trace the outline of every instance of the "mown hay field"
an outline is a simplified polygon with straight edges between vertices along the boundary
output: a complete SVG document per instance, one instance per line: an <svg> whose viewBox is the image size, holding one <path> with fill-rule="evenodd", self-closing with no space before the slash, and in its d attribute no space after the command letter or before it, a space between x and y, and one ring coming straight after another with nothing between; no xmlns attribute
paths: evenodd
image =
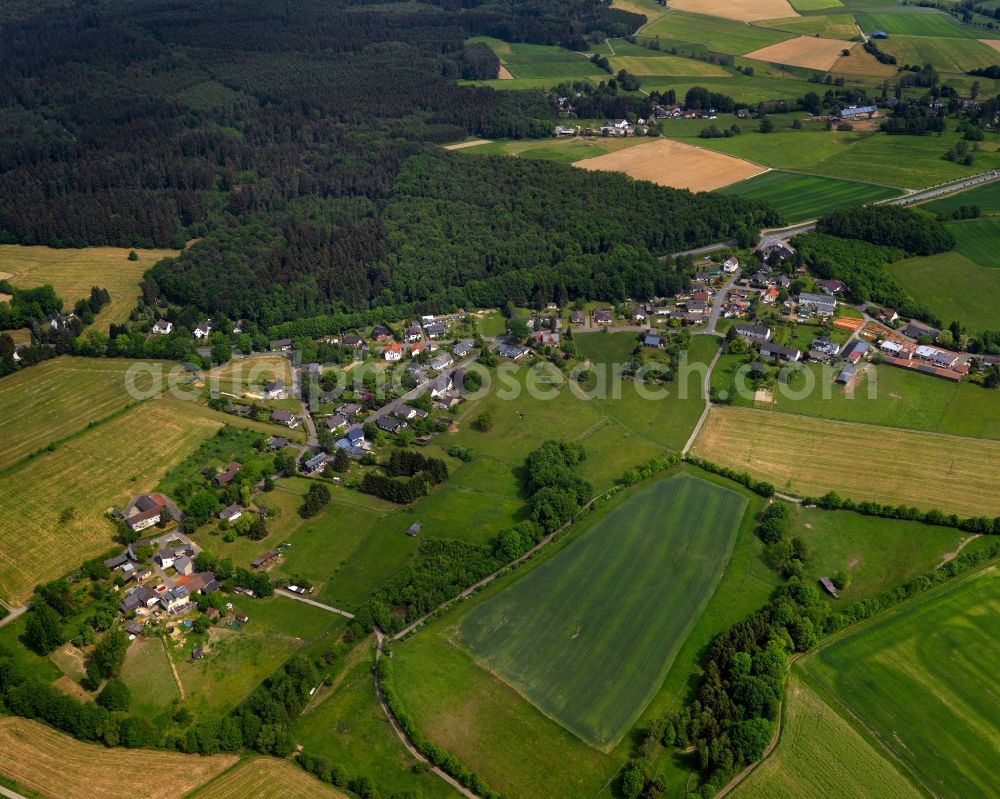
<svg viewBox="0 0 1000 799"><path fill-rule="evenodd" d="M0 245L0 272L11 273L10 282L18 288L32 288L51 283L67 310L71 310L76 300L89 297L92 286L97 286L108 289L112 301L102 309L94 321L94 328L106 333L108 324L126 322L141 292L139 286L143 274L162 258L177 256L177 251L161 249L137 249L138 261L128 261L129 248L95 247L80 249L57 249L41 246Z"/></svg>
<svg viewBox="0 0 1000 799"><path fill-rule="evenodd" d="M914 506L926 510L935 509L964 516L1000 516L1000 495L995 489L1000 476L1000 442L964 438L741 408L713 406L694 444L693 454L772 482L781 491L817 496L832 490L852 499Z"/></svg>
<svg viewBox="0 0 1000 799"><path fill-rule="evenodd" d="M259 394L264 383L277 379L284 381L286 388L291 389L291 373L289 359L282 355L264 354L234 359L225 364L206 371L203 376L206 386L227 393L241 395L245 393Z"/></svg>
<svg viewBox="0 0 1000 799"><path fill-rule="evenodd" d="M623 69L636 76L662 76L666 77L683 76L728 78L731 74L719 66L695 59L669 55L654 55L651 50L651 55L621 56L610 57L610 62L615 73Z"/></svg>
<svg viewBox="0 0 1000 799"><path fill-rule="evenodd" d="M767 171L765 167L698 147L667 139L659 139L654 141L609 154L576 162L575 166L589 170L622 172L640 180L648 180L659 185L688 189L692 191L712 191Z"/></svg>
<svg viewBox="0 0 1000 799"><path fill-rule="evenodd" d="M887 270L916 301L926 304L946 325L957 319L972 332L997 328L998 319L996 297L1000 295L1000 270L982 266L955 252L949 252L938 255L907 260L888 265Z"/></svg>
<svg viewBox="0 0 1000 799"><path fill-rule="evenodd" d="M995 689L996 663L1000 662L1000 570L994 566L907 603L831 643L803 661L804 678L854 724L876 740L904 768L925 794L947 798L1000 796L995 770L1000 743L1000 695Z"/></svg>
<svg viewBox="0 0 1000 799"><path fill-rule="evenodd" d="M972 69L985 68L997 62L997 51L984 42L966 38L895 35L879 43L879 49L896 57L898 64L933 64L939 72L966 73Z"/></svg>
<svg viewBox="0 0 1000 799"><path fill-rule="evenodd" d="M870 34L877 29L893 35L958 38L976 38L984 32L962 24L949 14L935 10L919 11L915 9L895 12L862 12L857 15L858 23L862 30Z"/></svg>
<svg viewBox="0 0 1000 799"><path fill-rule="evenodd" d="M801 35L818 36L836 39L849 40L859 35L853 15L846 14L816 15L812 16L769 19L758 22L761 26L777 30L785 31Z"/></svg>
<svg viewBox="0 0 1000 799"><path fill-rule="evenodd" d="M569 546L468 613L458 626L458 639L484 668L500 677L545 714L599 749L616 745L654 695L684 640L706 605L725 570L747 502L741 495L697 478L677 476L659 482L634 495Z"/></svg>
<svg viewBox="0 0 1000 799"><path fill-rule="evenodd" d="M671 0L670 7L678 10L725 18L743 22L797 16L796 12L787 0Z"/></svg>
<svg viewBox="0 0 1000 799"><path fill-rule="evenodd" d="M831 69L841 56L844 49L851 47L841 40L827 39L810 36L800 36L793 39L768 46L745 54L746 58L762 61L825 71Z"/></svg>
<svg viewBox="0 0 1000 799"><path fill-rule="evenodd" d="M42 724L22 718L0 718L0 772L23 788L52 799L173 799L184 795L234 764L237 759L235 755L199 756L173 752L117 748L109 749L99 745L80 742Z"/></svg>
<svg viewBox="0 0 1000 799"><path fill-rule="evenodd" d="M111 506L123 506L130 497L152 489L165 472L221 426L218 420L184 412L188 403L171 404L153 399L11 470L0 478L0 505L5 511L0 517L0 597L16 605L25 600L37 583L55 578L108 548L112 544L113 526L102 517Z"/></svg>
<svg viewBox="0 0 1000 799"><path fill-rule="evenodd" d="M740 55L791 38L791 34L750 26L737 21L681 11L670 11L647 25L641 31L641 36L700 44L716 52ZM793 16L786 13L772 16Z"/></svg>
<svg viewBox="0 0 1000 799"><path fill-rule="evenodd" d="M950 223L947 228L954 235L956 242L954 250L967 258L983 267L992 268L1000 268L1000 248L998 244L1000 240L1000 219L994 218L977 219ZM1000 317L999 312L995 318Z"/></svg>
<svg viewBox="0 0 1000 799"><path fill-rule="evenodd" d="M888 759L815 694L800 678L792 676L786 692L781 738L775 751L744 780L731 795L735 799L843 799L847 797L879 797L883 799L918 799L922 794L913 787Z"/></svg>
<svg viewBox="0 0 1000 799"><path fill-rule="evenodd" d="M113 359L69 358L64 356L44 362L6 377L0 383L0 439L5 444L0 451L0 470L55 441L81 430L91 423L103 419L137 401L127 391L126 376L134 361ZM135 386L144 391L152 383L146 375L136 380Z"/></svg>
<svg viewBox="0 0 1000 799"><path fill-rule="evenodd" d="M215 779L192 795L188 799L347 799L345 794L321 782L290 761L271 758L255 758L244 761Z"/></svg>
<svg viewBox="0 0 1000 799"><path fill-rule="evenodd" d="M836 8L842 8L844 4L839 0L790 0L790 4L799 12L814 11Z"/></svg>
<svg viewBox="0 0 1000 799"><path fill-rule="evenodd" d="M871 184L774 170L754 177L749 180L724 188L723 193L754 198L769 202L781 211L787 224L814 219L830 211L898 196L901 192L892 188Z"/></svg>

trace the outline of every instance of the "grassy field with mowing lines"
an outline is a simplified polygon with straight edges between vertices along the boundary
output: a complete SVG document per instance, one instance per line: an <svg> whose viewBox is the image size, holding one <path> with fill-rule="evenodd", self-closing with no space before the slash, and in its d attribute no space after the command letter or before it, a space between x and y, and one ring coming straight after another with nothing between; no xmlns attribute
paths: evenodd
<svg viewBox="0 0 1000 799"><path fill-rule="evenodd" d="M634 75L641 76L668 76L720 77L727 78L732 75L722 67L695 59L669 55L655 55L650 51L650 55L636 56L614 56L610 60L615 73L623 69Z"/></svg>
<svg viewBox="0 0 1000 799"><path fill-rule="evenodd" d="M852 14L831 14L823 15L785 18L760 21L756 25L776 30L785 31L799 35L816 35L827 38L849 40L859 35Z"/></svg>
<svg viewBox="0 0 1000 799"><path fill-rule="evenodd" d="M779 743L775 751L744 780L731 795L735 799L833 799L848 797L879 797L883 799L917 799L922 796L881 752L873 746L822 700L796 675L789 680L783 712L783 726Z"/></svg>
<svg viewBox="0 0 1000 799"><path fill-rule="evenodd" d="M745 22L763 19L792 16L794 10L787 0L672 0L670 7L686 11Z"/></svg>
<svg viewBox="0 0 1000 799"><path fill-rule="evenodd" d="M693 447L693 454L772 482L780 490L817 496L832 490L853 499L912 505L925 510L934 508L961 516L1000 515L1000 501L995 488L1000 475L1000 443L836 421L813 419L796 415L718 406L713 407ZM926 474L934 473L934 492L926 491Z"/></svg>
<svg viewBox="0 0 1000 799"><path fill-rule="evenodd" d="M162 751L116 748L80 742L45 725L22 718L0 718L0 772L23 788L53 799L170 799L184 795L234 764L237 759L236 755L201 756Z"/></svg>
<svg viewBox="0 0 1000 799"><path fill-rule="evenodd" d="M273 758L260 757L243 761L191 795L187 799L347 799L345 794L321 782L290 761Z"/></svg>
<svg viewBox="0 0 1000 799"><path fill-rule="evenodd" d="M995 682L995 664L1000 661L1000 571L994 566L901 606L824 647L803 661L804 679L890 753L928 794L942 797L999 796L994 767L1000 743L1000 694L990 688Z"/></svg>
<svg viewBox="0 0 1000 799"><path fill-rule="evenodd" d="M769 202L781 211L787 223L814 219L830 211L898 196L900 191L885 186L779 171L772 171L722 189L722 193L748 197Z"/></svg>
<svg viewBox="0 0 1000 799"><path fill-rule="evenodd" d="M113 527L102 516L111 505L123 507L129 497L152 489L165 472L220 427L220 422L185 413L186 402L172 405L156 400L141 404L121 416L13 469L0 480L0 506L6 510L0 517L0 596L19 605L38 582L55 578L112 545Z"/></svg>
<svg viewBox="0 0 1000 799"><path fill-rule="evenodd" d="M985 218L980 219L949 223L947 227L956 239L955 251L981 266L992 268L1000 267L1000 248L998 244L1000 240L1000 219Z"/></svg>
<svg viewBox="0 0 1000 799"><path fill-rule="evenodd" d="M485 43L493 49L503 65L511 72L515 79L546 79L551 87L563 80L573 80L589 78L599 80L607 78L607 73L591 63L582 54L556 46L515 43L510 43L490 37L475 37L468 41ZM514 83L508 79L505 83Z"/></svg>
<svg viewBox="0 0 1000 799"><path fill-rule="evenodd" d="M749 26L741 22L680 11L672 11L657 19L642 29L641 35L645 37L658 37L701 45L721 53L743 54L793 37L793 35Z"/></svg>
<svg viewBox="0 0 1000 799"><path fill-rule="evenodd" d="M4 443L0 456L0 470L55 441L84 429L87 425L116 413L135 401L126 391L125 376L133 362L115 359L72 358L63 356L39 364L6 377L0 383L0 438ZM149 387L149 381L138 379L135 385L142 390Z"/></svg>
<svg viewBox="0 0 1000 799"><path fill-rule="evenodd" d="M890 13L879 13L865 12L857 14L858 22L862 30L869 34L877 30L884 31L892 35L936 37L977 38L986 33L969 26L964 26L947 13L935 11L913 11Z"/></svg>
<svg viewBox="0 0 1000 799"><path fill-rule="evenodd" d="M631 497L602 522L542 565L469 613L460 624L459 638L478 660L543 711L585 740L599 747L614 746L652 698L689 630L703 610L726 566L747 500L738 494L690 477L681 476L659 482ZM578 591L580 585L590 586L585 597ZM610 661L603 655L615 651L618 656Z"/></svg>
<svg viewBox="0 0 1000 799"><path fill-rule="evenodd" d="M0 245L0 273L11 273L10 282L18 288L31 288L49 283L64 302L65 310L71 310L76 300L89 297L92 286L107 288L111 296L111 302L102 309L94 321L94 328L106 334L108 324L126 322L140 294L139 284L143 274L162 258L177 256L176 250L136 250L139 260L128 261L129 248L97 247L81 249L56 249L40 246Z"/></svg>
<svg viewBox="0 0 1000 799"><path fill-rule="evenodd" d="M927 211L948 215L962 206L978 206L984 214L1000 212L1000 180L980 185L959 193L955 194L923 204L919 206Z"/></svg>
<svg viewBox="0 0 1000 799"><path fill-rule="evenodd" d="M895 57L900 65L932 63L940 72L965 73L973 69L988 67L997 62L997 52L989 46L977 40L966 38L898 35L879 42L879 49Z"/></svg>
<svg viewBox="0 0 1000 799"><path fill-rule="evenodd" d="M796 11L801 12L816 11L843 7L843 3L838 0L789 0L791 5Z"/></svg>
<svg viewBox="0 0 1000 799"><path fill-rule="evenodd" d="M946 325L957 319L973 332L996 328L998 319L995 297L1000 296L1000 270L982 266L955 252L946 253L897 262L886 266L887 270L906 290L916 300L927 305Z"/></svg>

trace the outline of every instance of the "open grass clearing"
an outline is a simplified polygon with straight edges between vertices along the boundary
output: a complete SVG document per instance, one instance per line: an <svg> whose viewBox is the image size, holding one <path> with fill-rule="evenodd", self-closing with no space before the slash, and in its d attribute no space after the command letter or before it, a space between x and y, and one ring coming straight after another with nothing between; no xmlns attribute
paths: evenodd
<svg viewBox="0 0 1000 799"><path fill-rule="evenodd" d="M241 395L245 393L259 393L265 383L281 378L288 388L291 382L291 370L288 358L281 355L262 354L234 359L223 365L215 367L203 373L202 378L206 385L226 393Z"/></svg>
<svg viewBox="0 0 1000 799"><path fill-rule="evenodd" d="M673 77L677 76L716 77L728 78L732 74L720 66L695 59L669 55L656 55L651 53L647 56L612 56L610 62L615 73L623 69L632 74L640 77L653 76L662 76Z"/></svg>
<svg viewBox="0 0 1000 799"><path fill-rule="evenodd" d="M998 312L995 298L1000 295L1000 270L980 265L954 251L932 256L915 258L887 265L886 269L914 299L927 305L946 325L957 319L972 332L998 328Z"/></svg>
<svg viewBox="0 0 1000 799"><path fill-rule="evenodd" d="M925 433L740 408L714 406L693 446L693 454L772 482L780 491L817 496L832 490L853 499L912 505L925 510L936 509L961 516L1000 515L1000 498L994 488L1000 476L1000 443L996 442Z"/></svg>
<svg viewBox="0 0 1000 799"><path fill-rule="evenodd" d="M841 40L820 38L813 36L799 36L799 37L768 46L745 54L745 58L823 71L829 71L841 56L844 50L852 47Z"/></svg>
<svg viewBox="0 0 1000 799"><path fill-rule="evenodd" d="M490 37L475 37L467 41L485 43L498 55L502 66L506 68L513 77L507 80L532 79L546 79L550 86L565 80L592 79L599 80L607 77L607 73L592 63L580 53L556 46L519 43L510 43Z"/></svg>
<svg viewBox="0 0 1000 799"><path fill-rule="evenodd" d="M469 613L459 626L459 639L483 666L499 676L549 716L598 748L614 747L652 698L677 652L721 578L747 501L740 495L685 475L658 482L636 494L571 545ZM578 592L579 585L589 586L585 597Z"/></svg>
<svg viewBox="0 0 1000 799"><path fill-rule="evenodd" d="M647 180L661 185L698 191L708 191L720 188L764 172L766 168L743 160L730 157L705 149L667 139L661 139L617 152L576 162L575 166L589 170L623 172L636 179Z"/></svg>
<svg viewBox="0 0 1000 799"><path fill-rule="evenodd" d="M89 298L92 287L97 286L108 289L112 301L103 308L94 320L93 328L106 334L109 324L126 322L141 293L139 285L143 274L161 259L178 255L175 250L137 249L138 261L128 261L129 248L93 247L82 249L54 249L49 247L12 245L0 245L0 271L11 273L10 282L18 288L32 288L50 283L64 303L64 310L70 310L78 299Z"/></svg>
<svg viewBox="0 0 1000 799"><path fill-rule="evenodd" d="M1000 266L1000 219L987 218L953 222L947 225L950 232L954 235L956 242L954 250L982 267L996 268Z"/></svg>
<svg viewBox="0 0 1000 799"><path fill-rule="evenodd" d="M115 748L81 742L39 723L18 717L0 718L0 772L20 786L52 799L172 799L185 794L234 764L238 758L234 755L216 755L208 757L174 752Z"/></svg>
<svg viewBox="0 0 1000 799"><path fill-rule="evenodd" d="M890 198L901 194L898 190L884 186L817 176L773 170L725 188L723 193L753 198L769 202L781 211L787 223L811 220L831 211Z"/></svg>
<svg viewBox="0 0 1000 799"><path fill-rule="evenodd" d="M833 641L805 659L801 667L807 682L858 728L878 742L927 794L942 797L999 796L993 765L1000 741L996 720L1000 715L1000 695L995 690L995 665L1000 658L1000 571L993 566L906 603Z"/></svg>
<svg viewBox="0 0 1000 799"><path fill-rule="evenodd" d="M131 694L130 711L158 723L167 723L175 708L173 702L181 698L164 645L164 641L158 638L146 638L140 637L129 646L122 669L121 678L129 687Z"/></svg>
<svg viewBox="0 0 1000 799"><path fill-rule="evenodd" d="M168 468L179 461L219 428L221 423L185 413L187 403L169 404L153 399L11 470L0 481L0 506L6 510L0 517L0 596L14 604L21 604L37 583L56 578L111 545L114 527L102 517L111 506L123 507L130 497L153 489Z"/></svg>
<svg viewBox="0 0 1000 799"><path fill-rule="evenodd" d="M781 17L790 17L795 15L795 10L787 0L671 0L670 7L681 11L685 11L744 22Z"/></svg>
<svg viewBox="0 0 1000 799"><path fill-rule="evenodd" d="M126 375L134 363L128 360L80 358L61 356L7 376L0 383L0 438L4 443L0 455L0 470L55 441L83 430L90 424L111 416L137 401L127 392ZM147 375L136 380L135 386L145 391L150 384Z"/></svg>
<svg viewBox="0 0 1000 799"><path fill-rule="evenodd" d="M731 795L735 799L800 799L807 796L816 799L842 799L846 797L879 797L883 799L917 799L923 795L911 785L886 756L871 744L813 692L796 674L790 678L785 695L781 736L776 750L744 780Z"/></svg>
<svg viewBox="0 0 1000 799"><path fill-rule="evenodd" d="M346 794L319 781L291 761L265 757L258 757L243 761L189 796L189 799L346 799Z"/></svg>
<svg viewBox="0 0 1000 799"><path fill-rule="evenodd" d="M763 20L758 22L760 26L776 30L780 30L799 35L817 36L833 39L850 40L860 35L852 15L844 13L840 14L801 16Z"/></svg>
<svg viewBox="0 0 1000 799"><path fill-rule="evenodd" d="M500 140L470 148L467 152L472 155L506 155L531 159L549 160L567 164L627 148L648 143L650 139L639 137L622 138L591 136L576 136L557 139L513 140ZM506 323L502 318L481 332L486 335L486 330L492 331L493 335L501 335L505 329L498 322Z"/></svg>
<svg viewBox="0 0 1000 799"><path fill-rule="evenodd" d="M641 32L642 36L702 45L717 52L739 55L791 38L791 34L754 27L733 20L682 11L670 11L644 27ZM770 16L787 17L793 14L779 14Z"/></svg>

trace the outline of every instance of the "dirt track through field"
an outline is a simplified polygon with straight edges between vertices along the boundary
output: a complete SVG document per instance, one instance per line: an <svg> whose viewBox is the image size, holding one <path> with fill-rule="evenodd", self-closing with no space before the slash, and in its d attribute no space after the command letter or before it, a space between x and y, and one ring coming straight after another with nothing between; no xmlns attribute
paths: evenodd
<svg viewBox="0 0 1000 799"><path fill-rule="evenodd" d="M776 63L826 71L830 70L842 56L842 50L852 46L845 41L802 36L772 45L747 53L744 57L771 63Z"/></svg>
<svg viewBox="0 0 1000 799"><path fill-rule="evenodd" d="M745 22L782 18L787 18L799 16L787 0L670 0L669 5L673 9Z"/></svg>
<svg viewBox="0 0 1000 799"><path fill-rule="evenodd" d="M502 65L500 65L498 69L498 73L497 78L503 80L510 80L514 79L514 75L510 72L508 68Z"/></svg>
<svg viewBox="0 0 1000 799"><path fill-rule="evenodd" d="M574 166L589 170L622 172L640 180L647 180L660 185L697 191L711 191L749 178L770 170L765 167L734 157L668 139L658 139L604 155L575 162Z"/></svg>
<svg viewBox="0 0 1000 799"><path fill-rule="evenodd" d="M469 141L461 142L444 146L444 149L449 150L458 150L490 143L492 142L490 140L482 139L477 139Z"/></svg>

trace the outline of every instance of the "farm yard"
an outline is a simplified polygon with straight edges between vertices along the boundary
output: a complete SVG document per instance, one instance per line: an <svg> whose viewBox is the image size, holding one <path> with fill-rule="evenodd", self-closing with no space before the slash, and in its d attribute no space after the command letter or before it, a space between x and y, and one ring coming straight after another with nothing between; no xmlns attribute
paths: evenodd
<svg viewBox="0 0 1000 799"><path fill-rule="evenodd" d="M115 748L80 742L45 725L22 718L10 717L0 719L0 771L20 787L49 799L174 799L187 793L236 763L237 755L203 756L173 752Z"/></svg>
<svg viewBox="0 0 1000 799"><path fill-rule="evenodd" d="M41 246L26 246L3 244L0 248L0 272L11 274L10 283L19 288L32 288L50 283L64 303L64 308L70 311L76 301L90 296L91 288L95 286L108 289L112 300L95 318L92 328L106 334L108 324L126 322L140 294L139 284L143 274L159 260L178 255L176 250L136 249L138 260L128 261L129 248L93 247L81 249L57 249Z"/></svg>
<svg viewBox="0 0 1000 799"><path fill-rule="evenodd" d="M1000 741L996 720L1000 715L1000 698L993 688L996 674L992 666L1000 659L998 620L1000 616L1000 572L995 565L912 600L838 638L805 659L800 667L805 680L857 727L876 740L925 793L943 797L998 796L993 765Z"/></svg>
<svg viewBox="0 0 1000 799"><path fill-rule="evenodd" d="M755 198L769 202L781 211L787 223L811 220L834 210L890 198L899 195L899 191L888 187L851 181L774 170L724 188L722 193Z"/></svg>
<svg viewBox="0 0 1000 799"><path fill-rule="evenodd" d="M807 796L816 799L835 799L870 796L882 799L917 799L922 796L895 767L892 762L815 694L798 676L793 675L787 686L781 737L774 753L761 763L730 795L735 799L800 799Z"/></svg>
<svg viewBox="0 0 1000 799"><path fill-rule="evenodd" d="M185 799L347 799L345 794L320 782L301 768L287 760L262 757L242 761Z"/></svg>
<svg viewBox="0 0 1000 799"><path fill-rule="evenodd" d="M137 401L128 394L125 377L134 362L116 359L70 358L63 355L7 377L0 382L0 439L5 443L0 455L0 469L4 469L53 442L80 431L89 425L111 416ZM148 375L140 375L134 383L139 390L147 390L152 384Z"/></svg>
<svg viewBox="0 0 1000 799"><path fill-rule="evenodd" d="M221 427L221 422L184 412L188 403L169 404L153 399L7 472L0 484L0 506L7 510L0 519L0 598L19 605L39 582L56 578L111 545L113 527L102 516L113 505L123 506L130 497L153 489L163 473Z"/></svg>
<svg viewBox="0 0 1000 799"><path fill-rule="evenodd" d="M687 144L666 139L659 139L654 141L609 154L576 162L574 166L589 170L623 172L636 179L647 180L661 185L698 191L711 191L767 171L764 167Z"/></svg>
<svg viewBox="0 0 1000 799"><path fill-rule="evenodd" d="M740 495L690 477L676 477L659 482L632 497L570 546L469 613L459 625L458 639L485 668L499 676L549 716L597 747L614 746L653 696L684 639L722 576L746 502ZM580 596L579 585L589 585L588 595ZM610 661L604 655L613 651L621 656Z"/></svg>
<svg viewBox="0 0 1000 799"><path fill-rule="evenodd" d="M840 57L846 46L842 40L826 39L810 36L800 36L800 37L778 43L744 54L746 58L761 61L824 71L830 70Z"/></svg>
<svg viewBox="0 0 1000 799"><path fill-rule="evenodd" d="M740 408L714 406L691 450L695 455L772 482L778 490L817 497L831 490L853 499L912 505L927 511L934 508L961 516L1000 515L1000 501L994 488L1000 473L1000 443L979 439L973 448L965 438L917 432Z"/></svg>

